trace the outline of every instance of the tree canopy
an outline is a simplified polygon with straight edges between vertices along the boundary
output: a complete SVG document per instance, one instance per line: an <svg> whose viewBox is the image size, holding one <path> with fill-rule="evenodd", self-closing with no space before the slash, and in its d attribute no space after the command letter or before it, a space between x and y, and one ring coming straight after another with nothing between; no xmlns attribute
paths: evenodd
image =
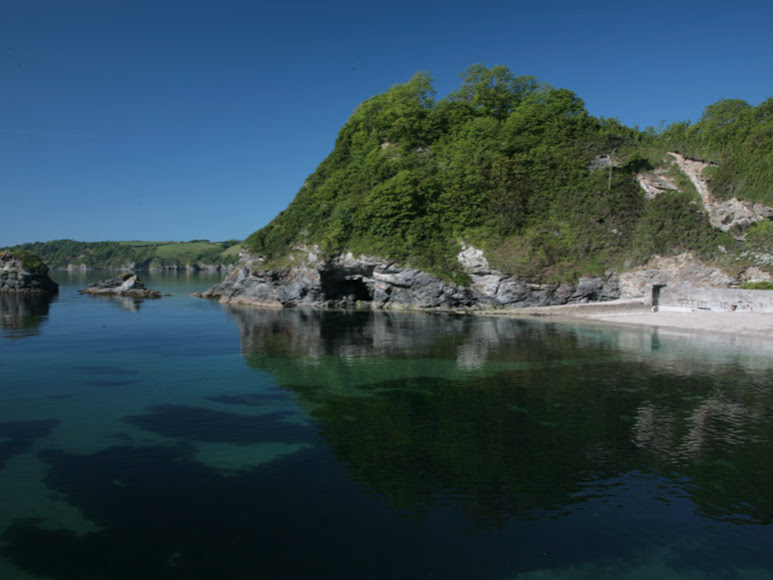
<svg viewBox="0 0 773 580"><path fill-rule="evenodd" d="M507 67L474 65L464 71L459 89L438 100L429 74L421 73L360 104L340 131L333 150L308 179L287 209L246 241L249 250L278 265L297 245L317 245L329 255L346 249L392 259L452 278L461 274L455 257L463 241L484 248L491 262L504 270L538 278L571 278L586 273L597 273L626 261L646 259L642 251L665 254L689 249L710 256L720 245L729 249L734 241L702 225L690 194L667 196L656 203L646 203L635 175L655 165L670 146L723 159L731 168L717 172L716 179L728 192L739 187L757 189L763 173L746 172L742 153L762 143L753 164L773 158L773 100L752 108L742 101L721 101L707 108L699 124L674 124L661 134L626 127L617 120L590 116L582 100L570 90L550 87L531 76L516 76ZM658 235L660 219L691 228L682 236ZM594 171L594 162L606 158L605 171Z"/></svg>
<svg viewBox="0 0 773 580"><path fill-rule="evenodd" d="M723 99L706 107L699 121L693 125L688 122L676 123L667 128L663 136L665 142L671 147L688 155L718 163L712 174L712 191L717 195L726 199L735 196L773 206L773 96L754 107L740 99Z"/></svg>

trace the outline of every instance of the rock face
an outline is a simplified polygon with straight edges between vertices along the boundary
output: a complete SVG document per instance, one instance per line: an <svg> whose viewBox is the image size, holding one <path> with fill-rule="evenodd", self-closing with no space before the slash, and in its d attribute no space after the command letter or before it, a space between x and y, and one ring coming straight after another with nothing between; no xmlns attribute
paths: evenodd
<svg viewBox="0 0 773 580"><path fill-rule="evenodd" d="M654 199L662 193L668 190L677 190L679 189L675 179L668 174L669 167L659 167L651 172L645 173L639 173L636 177L639 184L645 193L645 199L650 200Z"/></svg>
<svg viewBox="0 0 773 580"><path fill-rule="evenodd" d="M627 299L645 296L652 286L708 288L713 287L725 288L737 286L741 280L733 278L716 267L706 265L691 254L685 253L671 257L654 256L639 269L621 274L619 278L621 297Z"/></svg>
<svg viewBox="0 0 773 580"><path fill-rule="evenodd" d="M581 278L576 284L560 283L535 284L506 274L491 267L478 249L468 246L459 255L459 260L470 279L470 284L462 285L442 280L428 273L377 258L344 253L323 261L316 248L301 250L302 258L295 258L295 263L281 270L261 270L259 261L245 256L239 268L233 271L224 282L200 294L204 298L216 299L224 303L240 303L268 307L362 308L379 309L467 309L501 307L512 308L609 300L619 297L618 279L612 274L597 278Z"/></svg>
<svg viewBox="0 0 773 580"><path fill-rule="evenodd" d="M679 168L691 181L702 198L705 210L708 214L711 225L723 231L732 233L737 239L744 239L746 230L757 221L773 218L773 208L754 202L740 200L734 197L725 201L717 201L710 192L708 179L703 175L705 169L713 164L687 158L679 153L670 152Z"/></svg>
<svg viewBox="0 0 773 580"><path fill-rule="evenodd" d="M33 254L26 252L20 252L2 251L0 255L0 293L25 293L58 294L58 285L48 275L48 267L44 264Z"/></svg>
<svg viewBox="0 0 773 580"><path fill-rule="evenodd" d="M264 269L259 258L243 255L240 263L223 282L199 295L226 303L241 303L269 307L353 308L378 309L463 309L514 308L574 304L619 299L648 299L656 287L683 288L736 288L741 282L771 280L771 274L755 266L773 268L773 254L747 254L756 264L734 277L687 254L670 257L652 256L648 263L634 270L621 273L608 272L603 276L581 278L575 283L535 283L527 279L500 271L490 265L480 249L463 245L457 259L470 281L464 285L442 280L426 272L375 257L343 253L323 260L318 248L297 248L285 269ZM773 219L773 208L735 198L720 202L711 194L709 178L703 173L711 164L670 151L663 165L649 172L637 174L637 179L648 201L669 190L680 190L674 174L677 169L691 181L699 195L711 225L742 240L748 228L760 220ZM590 171L603 169L618 163L608 156L599 156L588 166Z"/></svg>
<svg viewBox="0 0 773 580"><path fill-rule="evenodd" d="M145 288L143 282L134 274L128 273L118 277L90 284L88 288L78 291L82 294L123 296L137 298L161 298L161 291Z"/></svg>
<svg viewBox="0 0 773 580"><path fill-rule="evenodd" d="M691 288L733 288L745 281L770 279L770 274L751 267L736 278L716 267L707 265L688 253L670 257L653 256L644 266L617 275L611 272L602 277L583 277L576 283L533 283L515 276L508 275L490 266L481 251L469 245L459 253L458 258L471 282L464 286L444 281L428 273L371 257L342 254L327 260L320 259L316 250L306 251L302 259L296 259L297 263L280 270L261 270L259 261L245 256L241 265L224 282L198 295L225 303L277 308L295 307L324 308L459 310L502 308L521 308L607 301L617 299L649 299L654 287L666 287L673 290L687 291Z"/></svg>
<svg viewBox="0 0 773 580"><path fill-rule="evenodd" d="M691 182L700 196L705 211L712 226L725 232L730 232L736 239L743 240L746 235L746 230L756 222L766 219L773 219L773 208L757 202L740 200L734 197L728 200L720 201L715 198L710 189L710 181L704 174L705 170L715 164L689 158L677 152L668 152L671 162L652 171L638 174L637 180L645 193L645 199L652 200L668 189L681 191L674 178L669 175L670 165L676 165L679 169Z"/></svg>

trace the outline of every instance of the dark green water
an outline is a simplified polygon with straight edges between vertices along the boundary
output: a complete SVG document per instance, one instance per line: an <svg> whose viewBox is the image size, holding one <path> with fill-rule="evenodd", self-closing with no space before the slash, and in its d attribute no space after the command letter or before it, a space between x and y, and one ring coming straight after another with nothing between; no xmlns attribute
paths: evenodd
<svg viewBox="0 0 773 580"><path fill-rule="evenodd" d="M145 282L173 295L154 301L119 301L76 294L93 276L60 276L61 295L52 302L0 297L0 578L106 579L405 578L579 579L612 578L773 578L773 346L757 342L643 330L426 314L281 312L229 308L187 296L214 283L212 277L150 276Z"/></svg>

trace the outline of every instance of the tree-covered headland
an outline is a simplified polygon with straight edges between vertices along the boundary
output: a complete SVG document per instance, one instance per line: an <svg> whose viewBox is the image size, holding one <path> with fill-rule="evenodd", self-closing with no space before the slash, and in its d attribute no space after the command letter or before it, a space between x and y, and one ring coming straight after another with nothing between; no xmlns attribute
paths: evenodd
<svg viewBox="0 0 773 580"><path fill-rule="evenodd" d="M361 103L341 130L331 153L308 178L288 208L245 241L248 250L265 258L267 266L280 265L297 247L316 245L329 256L344 251L384 257L458 281L465 280L456 256L464 243L483 249L491 263L504 271L543 280L568 280L643 263L651 256L693 252L697 257L733 268L744 266L749 247L771 250L773 229L767 220L752 227L745 238L710 226L698 194L683 175L673 173L678 187L646 200L636 175L670 163L670 149L716 163L711 176L712 190L720 197L736 197L773 205L773 98L753 107L742 101L722 101L707 107L699 123L676 123L663 130L630 128L613 119L590 116L580 98L570 90L553 88L530 76L516 76L507 67L475 65L464 71L459 89L438 100L430 76L423 73Z"/></svg>

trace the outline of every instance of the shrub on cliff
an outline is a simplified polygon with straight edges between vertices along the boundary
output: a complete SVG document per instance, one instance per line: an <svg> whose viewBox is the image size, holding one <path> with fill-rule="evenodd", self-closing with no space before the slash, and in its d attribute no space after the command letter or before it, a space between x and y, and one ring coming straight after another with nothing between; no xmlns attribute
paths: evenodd
<svg viewBox="0 0 773 580"><path fill-rule="evenodd" d="M47 265L35 253L23 250L14 249L10 249L2 252L0 255L4 262L7 258L18 260L20 261L23 269L30 272L39 273L46 273L48 269Z"/></svg>

